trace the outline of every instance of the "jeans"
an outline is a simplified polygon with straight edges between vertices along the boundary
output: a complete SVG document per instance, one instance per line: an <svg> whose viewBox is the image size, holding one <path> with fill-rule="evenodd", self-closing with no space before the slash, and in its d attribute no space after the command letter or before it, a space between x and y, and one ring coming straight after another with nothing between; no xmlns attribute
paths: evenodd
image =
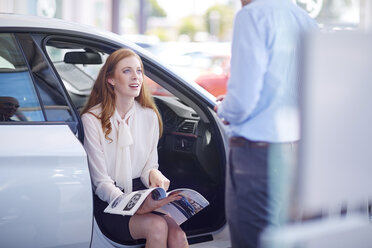
<svg viewBox="0 0 372 248"><path fill-rule="evenodd" d="M226 215L230 230L232 247L235 248L252 248L259 247L259 238L260 234L267 225L279 225L283 218L279 217L282 206L283 198L287 199L282 190L278 192L271 190L269 181L273 181L276 187L282 184L287 176L277 178L276 174L278 171L285 175L287 174L286 164L287 158L294 158L293 150L291 143L279 144L272 144L261 142L252 142L240 138L240 142L234 142L230 139L230 145L229 164L226 175ZM268 170L272 168L273 174ZM269 160L272 162L269 168Z"/></svg>

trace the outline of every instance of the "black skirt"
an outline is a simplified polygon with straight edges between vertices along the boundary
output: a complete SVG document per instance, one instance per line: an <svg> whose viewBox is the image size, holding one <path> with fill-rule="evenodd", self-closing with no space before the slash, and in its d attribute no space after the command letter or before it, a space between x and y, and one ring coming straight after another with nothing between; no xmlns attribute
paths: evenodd
<svg viewBox="0 0 372 248"><path fill-rule="evenodd" d="M94 195L94 215L98 225L102 233L108 238L115 242L128 245L132 244L136 244L143 243L145 240L134 240L130 233L129 228L129 221L132 216L125 216L114 214L104 213L104 209L108 206L108 202L102 201L96 194L92 194ZM146 189L139 177L135 179L133 179L133 191L139 190Z"/></svg>

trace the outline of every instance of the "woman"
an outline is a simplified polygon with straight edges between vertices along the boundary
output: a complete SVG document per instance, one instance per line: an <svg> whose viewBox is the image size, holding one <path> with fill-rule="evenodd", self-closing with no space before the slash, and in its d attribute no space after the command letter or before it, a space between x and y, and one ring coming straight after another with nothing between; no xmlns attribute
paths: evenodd
<svg viewBox="0 0 372 248"><path fill-rule="evenodd" d="M188 247L186 235L171 217L158 215L151 213L155 209L181 197L173 194L163 200L155 201L149 196L144 202L134 216L124 216L104 213L103 211L110 202L121 194L150 187L162 187L167 190L170 182L158 169L157 143L162 129L161 118L154 102L144 83L144 70L142 62L139 56L129 49L119 49L110 55L98 74L89 99L82 112L82 117L85 135L84 146L87 152L91 176L94 188L94 213L98 224L103 233L114 240L121 242L133 241L139 239L146 239L146 247Z"/></svg>

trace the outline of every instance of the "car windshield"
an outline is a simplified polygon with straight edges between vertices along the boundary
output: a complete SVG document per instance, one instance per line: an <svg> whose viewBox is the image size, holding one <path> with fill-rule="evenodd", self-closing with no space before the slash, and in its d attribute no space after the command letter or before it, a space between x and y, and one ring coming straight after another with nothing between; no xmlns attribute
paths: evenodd
<svg viewBox="0 0 372 248"><path fill-rule="evenodd" d="M47 46L47 50L50 57L53 63L60 75L67 90L76 94L81 95L89 95L92 87L100 69L102 66L102 64L73 64L64 62L64 57L67 52L75 51L86 52L82 49L64 49L56 48L51 46ZM103 63L107 59L108 55L104 53L100 53Z"/></svg>

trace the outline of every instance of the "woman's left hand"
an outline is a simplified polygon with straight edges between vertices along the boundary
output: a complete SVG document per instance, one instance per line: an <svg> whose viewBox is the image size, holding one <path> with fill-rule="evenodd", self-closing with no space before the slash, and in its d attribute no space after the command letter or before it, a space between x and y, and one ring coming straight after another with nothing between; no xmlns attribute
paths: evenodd
<svg viewBox="0 0 372 248"><path fill-rule="evenodd" d="M154 169L150 171L149 177L150 187L161 187L165 189L165 191L167 191L169 187L170 183L170 180L165 177L159 170L155 169Z"/></svg>
<svg viewBox="0 0 372 248"><path fill-rule="evenodd" d="M150 213L155 210L167 204L176 200L181 200L182 196L178 195L180 193L176 192L173 192L173 194L170 194L165 198L158 200L154 200L152 196L152 193L150 193L142 204L136 212L136 214L143 214Z"/></svg>

